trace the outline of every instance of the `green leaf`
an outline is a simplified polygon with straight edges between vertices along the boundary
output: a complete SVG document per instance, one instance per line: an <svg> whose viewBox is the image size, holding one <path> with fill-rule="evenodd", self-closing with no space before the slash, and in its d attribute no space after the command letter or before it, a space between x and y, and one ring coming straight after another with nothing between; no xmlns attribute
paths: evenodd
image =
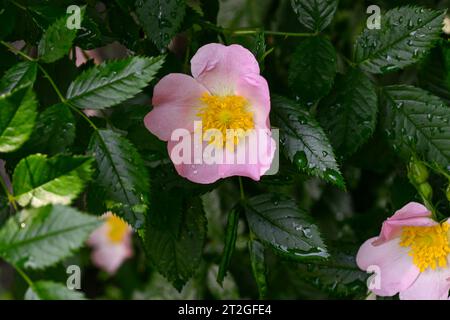
<svg viewBox="0 0 450 320"><path fill-rule="evenodd" d="M101 109L113 106L133 97L143 89L153 78L164 62L164 57L151 58L143 57L132 57L121 60L104 63L86 71L76 78L69 87L66 95L69 102L80 108Z"/></svg>
<svg viewBox="0 0 450 320"><path fill-rule="evenodd" d="M301 43L297 48L292 58L289 70L289 85L294 94L299 97L302 102L309 104L313 103L317 100L328 94L333 84L336 73L336 53L334 47L328 39L319 36L305 39Z"/></svg>
<svg viewBox="0 0 450 320"><path fill-rule="evenodd" d="M36 78L37 70L37 65L35 62L25 61L15 65L6 72L0 81L0 96L11 92L15 89L20 87L29 85L33 84Z"/></svg>
<svg viewBox="0 0 450 320"><path fill-rule="evenodd" d="M288 198L280 195L270 194L264 194L251 198L246 205L246 212L247 218L251 232L260 240L265 244L270 246L277 252L289 258L297 260L304 260L318 258L327 258L328 256L325 245L322 240L317 226L312 222L312 218L300 209L298 207L294 200Z"/></svg>
<svg viewBox="0 0 450 320"><path fill-rule="evenodd" d="M218 274L219 268L218 266L214 264L210 266L206 276L206 286L210 294L212 295L213 299L224 300L235 300L240 298L239 293L239 288L232 275L230 273L226 276L221 284L217 283L216 275Z"/></svg>
<svg viewBox="0 0 450 320"><path fill-rule="evenodd" d="M101 196L96 202L103 202L107 209L110 210L124 218L131 225L137 229L141 228L144 222L148 204L149 182L149 176L142 159L135 147L125 138L118 134L110 130L100 130L92 135L89 149L97 161L98 173L95 183L100 190L97 190Z"/></svg>
<svg viewBox="0 0 450 320"><path fill-rule="evenodd" d="M227 273L235 247L236 242L239 223L240 208L233 208L228 216L228 220L225 234L225 238L224 247L221 260L218 271L217 280L218 284L222 284Z"/></svg>
<svg viewBox="0 0 450 320"><path fill-rule="evenodd" d="M70 290L66 286L62 284L49 281L39 281L33 283L33 286L29 288L25 294L25 299L28 300L85 300L85 297L83 293L75 290Z"/></svg>
<svg viewBox="0 0 450 320"><path fill-rule="evenodd" d="M258 289L260 299L264 299L267 295L268 287L267 289L266 268L264 252L264 247L259 241L255 240L250 240L248 244L249 251L251 264L252 268L252 272L256 282Z"/></svg>
<svg viewBox="0 0 450 320"><path fill-rule="evenodd" d="M42 207L21 211L18 215L10 218L0 230L0 256L10 263L21 268L42 269L55 264L60 261L72 255L74 251L81 247L92 231L100 225L98 218L80 212L72 208L59 205Z"/></svg>
<svg viewBox="0 0 450 320"><path fill-rule="evenodd" d="M74 142L76 133L75 120L68 106L62 103L51 106L38 115L35 128L31 136L26 145L32 149L50 155L65 152L70 145Z"/></svg>
<svg viewBox="0 0 450 320"><path fill-rule="evenodd" d="M21 160L15 168L13 176L13 181L14 197L21 206L25 206L29 204L35 207L51 204L70 204L83 190L86 183L91 179L92 173L92 166L93 159L89 157L58 155L48 159L46 155L36 154Z"/></svg>
<svg viewBox="0 0 450 320"><path fill-rule="evenodd" d="M65 16L59 19L50 26L45 32L39 43L38 48L38 55L39 59L45 63L51 63L56 61L68 54L74 40L76 39L77 29L71 29L67 28L67 17Z"/></svg>
<svg viewBox="0 0 450 320"><path fill-rule="evenodd" d="M434 48L426 58L420 70L419 79L421 87L442 98L450 106L450 42L441 41L440 45Z"/></svg>
<svg viewBox="0 0 450 320"><path fill-rule="evenodd" d="M319 32L325 29L331 22L338 6L338 0L291 0L291 4L293 9L296 14L298 19L304 26L313 31Z"/></svg>
<svg viewBox="0 0 450 320"><path fill-rule="evenodd" d="M137 0L136 5L136 10L137 16L146 34L155 44L160 50L165 48L178 31L185 15L186 9L185 1L181 0Z"/></svg>
<svg viewBox="0 0 450 320"><path fill-rule="evenodd" d="M297 167L300 170L322 178L340 187L345 187L345 183L335 158L333 150L326 135L313 117L297 103L286 98L278 96L272 96L272 124L280 128L280 137L281 145L287 156Z"/></svg>
<svg viewBox="0 0 450 320"><path fill-rule="evenodd" d="M399 8L394 8L382 16L380 30L375 29L373 30L366 29L357 40L355 50L355 62L359 64L363 69L369 72L378 74L398 70L415 63L421 59L433 45L435 41L439 38L445 13L442 11L435 11L414 6L407 6Z"/></svg>
<svg viewBox="0 0 450 320"><path fill-rule="evenodd" d="M371 80L361 71L357 69L350 69L346 75L338 75L334 90L330 96L323 101L320 106L318 112L318 118L320 123L327 133L330 138L332 144L338 154L348 156L352 154L371 137L375 129L376 125L378 106L378 100L375 88Z"/></svg>
<svg viewBox="0 0 450 320"><path fill-rule="evenodd" d="M302 280L315 287L330 294L332 297L350 299L364 299L367 294L367 282L368 274L358 268L355 261L356 253L354 250L349 250L345 248L339 248L339 251L333 252L329 260L324 262L314 262L306 264L298 264L291 266Z"/></svg>
<svg viewBox="0 0 450 320"><path fill-rule="evenodd" d="M437 162L446 169L450 162L450 108L444 104L442 100L426 91L412 86L400 85L398 86L389 86L384 88L384 103L386 115L385 127L389 138L396 148L410 155L411 151L420 153L431 163Z"/></svg>
<svg viewBox="0 0 450 320"><path fill-rule="evenodd" d="M33 129L35 122L37 105L37 101L34 93L30 87L22 87L11 93L4 95L0 95L0 152L11 152L20 148L28 139Z"/></svg>
<svg viewBox="0 0 450 320"><path fill-rule="evenodd" d="M148 220L144 240L146 252L150 260L160 273L166 277L179 291L199 267L201 260L204 243L206 236L206 221L202 206L201 200L197 197L188 199L185 197L170 197L163 192L158 191L155 195L158 199L153 199L153 214Z"/></svg>

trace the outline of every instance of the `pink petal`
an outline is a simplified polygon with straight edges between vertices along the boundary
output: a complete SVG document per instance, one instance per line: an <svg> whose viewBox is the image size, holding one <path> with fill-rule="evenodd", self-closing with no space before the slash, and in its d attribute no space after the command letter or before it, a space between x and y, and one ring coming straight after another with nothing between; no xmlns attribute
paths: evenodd
<svg viewBox="0 0 450 320"><path fill-rule="evenodd" d="M406 289L415 281L421 271L413 264L412 257L408 255L408 248L399 246L400 239L396 238L378 245L374 245L374 241L378 238L371 238L362 245L357 254L356 261L359 268L365 271L375 271L378 277L379 283L379 287L371 290L377 295L382 296L392 296Z"/></svg>
<svg viewBox="0 0 450 320"><path fill-rule="evenodd" d="M100 227L93 231L87 241L88 245L95 247L101 246L108 243L109 242L107 236L108 231L108 227L106 223L103 223Z"/></svg>
<svg viewBox="0 0 450 320"><path fill-rule="evenodd" d="M199 147L194 145L194 134L190 134L185 138L190 139L191 146L190 149L191 151L190 156L185 159L190 159L184 163L178 163L174 158L173 153L174 149L178 143L181 143L181 139L178 141L173 141L169 140L167 147L169 155L171 159L174 164L176 170L179 175L193 182L203 184L208 184L213 183L219 179L218 172L218 165L209 165L204 163L202 154L202 148L206 147L207 143L203 141L203 145ZM194 150L199 150L198 155ZM200 163L202 164L195 164Z"/></svg>
<svg viewBox="0 0 450 320"><path fill-rule="evenodd" d="M377 239L376 244L380 244L386 241L388 241L400 235L402 227L407 226L432 226L438 224L430 218L431 212L424 206L418 203L412 202L409 203L400 210L396 211L394 215L383 222L381 233L378 240Z"/></svg>
<svg viewBox="0 0 450 320"><path fill-rule="evenodd" d="M247 164L224 164L219 166L219 174L221 177L240 176L248 177L258 182L262 176L270 169L276 149L276 143L271 136L268 128L266 132L266 137L261 140L265 143L255 149L247 139L245 144L239 144L235 154L245 154L246 159L251 159L250 156L256 154L258 155L257 161L248 161ZM226 159L231 156L231 152L227 151L225 155ZM260 131L261 135L264 131Z"/></svg>
<svg viewBox="0 0 450 320"><path fill-rule="evenodd" d="M209 91L192 77L182 74L170 74L166 76L155 86L152 100L153 110L145 117L144 122L148 130L154 134L160 139L165 141L169 140L173 131L177 129L186 129L192 132L194 127L193 122L198 119L196 115L200 106L200 99L202 95Z"/></svg>
<svg viewBox="0 0 450 320"><path fill-rule="evenodd" d="M114 274L126 259L132 256L133 252L130 243L124 243L114 244L110 243L110 244L102 246L94 250L92 254L92 260L94 264L98 267L102 269L110 274Z"/></svg>
<svg viewBox="0 0 450 320"><path fill-rule="evenodd" d="M270 128L269 118L269 114L271 106L269 88L267 82L263 77L256 74L248 74L240 77L236 84L236 94L244 97L249 103L251 107L251 110L254 114L254 122L256 128Z"/></svg>
<svg viewBox="0 0 450 320"><path fill-rule="evenodd" d="M129 226L122 241L118 243L111 242L108 236L110 230L107 222L105 222L91 234L87 242L93 249L91 257L94 265L104 270L110 274L114 274L125 260L133 255L132 242L132 228ZM113 213L108 212L103 216L107 216Z"/></svg>
<svg viewBox="0 0 450 320"><path fill-rule="evenodd" d="M227 164L226 159L231 159L232 153L225 148L219 165L215 163L210 164L206 163L203 157L203 153L208 144L206 141L202 146L194 146L194 135L190 134L189 138L191 142L191 150L198 149L198 153L192 151L188 160L184 163L179 163L175 160L173 150L180 141L168 141L168 151L171 158L179 175L187 179L196 183L207 184L213 183L220 179L233 176L244 176L252 179L258 181L263 174L269 170L274 156L276 145L275 141L270 136L270 132L265 132L265 138L261 140L261 146L256 146L258 154L253 159L249 156L254 152L250 147L250 143L239 144L236 153L241 152L246 155L245 161L240 164L236 161L231 164Z"/></svg>
<svg viewBox="0 0 450 320"><path fill-rule="evenodd" d="M191 61L191 69L192 75L213 93L219 95L234 94L236 87L236 83L242 75L251 74L259 74L260 72L258 63L253 55L250 51L239 45L223 46L225 45L213 43L201 47L194 56Z"/></svg>
<svg viewBox="0 0 450 320"><path fill-rule="evenodd" d="M408 288L400 292L400 300L448 300L449 296L450 284L450 267L444 268L437 268L435 271L429 268L420 274L416 281Z"/></svg>

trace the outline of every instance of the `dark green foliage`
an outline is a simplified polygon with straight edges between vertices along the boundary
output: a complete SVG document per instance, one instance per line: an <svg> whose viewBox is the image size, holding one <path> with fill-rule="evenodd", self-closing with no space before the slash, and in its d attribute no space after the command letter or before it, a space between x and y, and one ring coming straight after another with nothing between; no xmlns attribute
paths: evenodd
<svg viewBox="0 0 450 320"><path fill-rule="evenodd" d="M366 271L360 270L355 262L358 249L367 239L377 236L384 221L411 200L427 206L436 222L450 218L450 38L442 30L447 2L440 0L375 1L381 10L381 28L369 30L367 2L344 0L87 0L0 0L0 291L0 299L164 299L364 299L368 296ZM209 43L238 44L252 52L270 89L270 126L279 130L279 172L256 181L246 177L227 177L209 185L193 183L179 175L169 156L167 144L146 128L144 118L152 109L153 92L159 80L172 73L190 74L190 62L199 48ZM99 270L94 248L84 248L94 229L100 232L105 243L120 251L128 240L101 217L109 210L130 225L132 253L113 275ZM248 69L244 65L236 70L222 70L224 94L241 95L249 101L248 107L257 115L261 100L246 96L248 91L258 92L252 76L238 72ZM67 266L78 265L82 271L82 291L67 289ZM79 7L82 21L80 30L66 27L71 4ZM200 101L183 102L190 93L177 90L180 109L200 106ZM204 72L220 70L220 51L204 68ZM163 121L173 121L173 113Z"/></svg>

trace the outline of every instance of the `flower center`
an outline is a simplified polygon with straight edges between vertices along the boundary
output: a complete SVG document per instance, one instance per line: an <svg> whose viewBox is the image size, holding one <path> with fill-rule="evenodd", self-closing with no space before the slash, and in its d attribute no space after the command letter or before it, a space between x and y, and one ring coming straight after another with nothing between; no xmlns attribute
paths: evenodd
<svg viewBox="0 0 450 320"><path fill-rule="evenodd" d="M227 130L246 131L254 128L253 113L248 110L249 103L244 97L235 95L220 96L216 96L205 93L200 99L203 105L197 115L201 118L202 122L203 132L213 129L218 130L222 133L223 142L227 136ZM236 136L232 139L234 144L238 144L240 134L235 132Z"/></svg>
<svg viewBox="0 0 450 320"><path fill-rule="evenodd" d="M449 224L443 223L445 224L428 227L404 227L402 230L400 246L406 247L410 247L409 255L413 257L414 264L423 272L429 267L434 270L437 266L444 267L447 265L447 257L450 252L450 249L448 237Z"/></svg>
<svg viewBox="0 0 450 320"><path fill-rule="evenodd" d="M108 233L107 234L108 238L111 242L116 243L122 242L126 234L128 229L128 225L120 218L112 214L107 217L107 221L106 221L108 229Z"/></svg>

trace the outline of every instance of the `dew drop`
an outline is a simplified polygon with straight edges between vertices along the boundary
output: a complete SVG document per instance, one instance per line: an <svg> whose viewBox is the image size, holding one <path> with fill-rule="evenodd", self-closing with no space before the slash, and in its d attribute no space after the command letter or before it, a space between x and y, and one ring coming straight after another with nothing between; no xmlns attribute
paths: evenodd
<svg viewBox="0 0 450 320"><path fill-rule="evenodd" d="M302 171L306 169L308 165L308 161L306 155L304 151L299 151L295 154L294 158L294 162L298 169Z"/></svg>

